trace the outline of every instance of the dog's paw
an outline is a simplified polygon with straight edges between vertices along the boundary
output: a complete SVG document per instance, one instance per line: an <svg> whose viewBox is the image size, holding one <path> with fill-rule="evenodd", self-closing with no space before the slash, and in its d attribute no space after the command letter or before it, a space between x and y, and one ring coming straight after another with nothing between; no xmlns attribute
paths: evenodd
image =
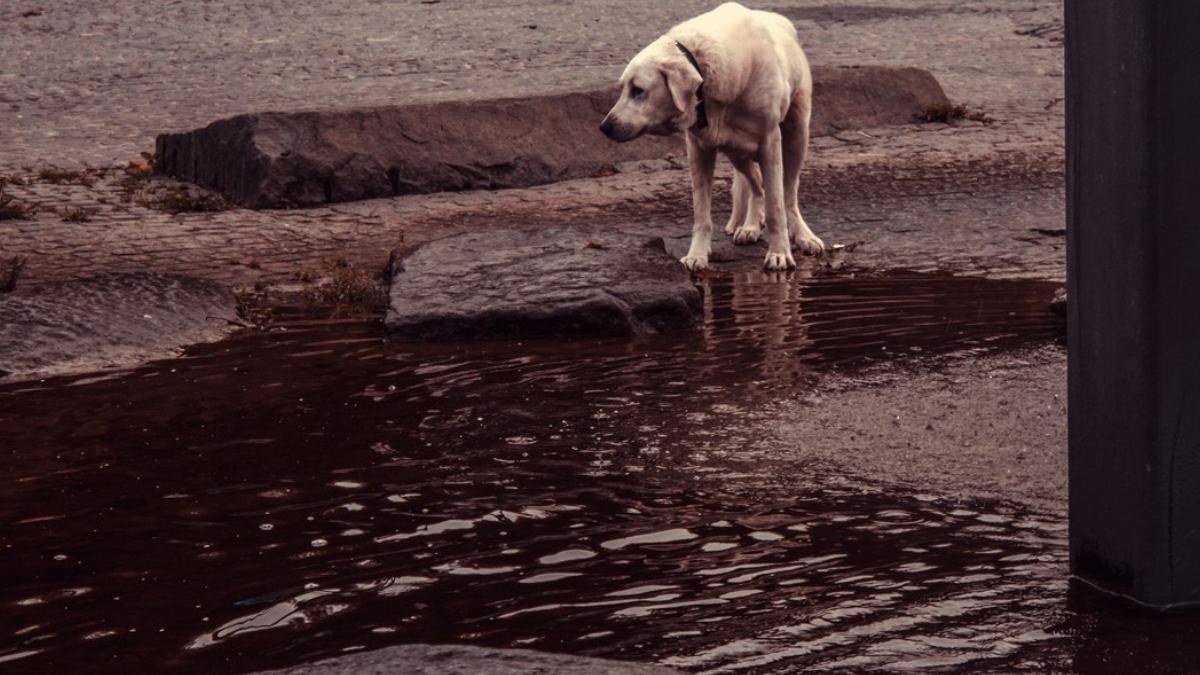
<svg viewBox="0 0 1200 675"><path fill-rule="evenodd" d="M806 235L798 235L793 238L793 242L794 248L804 255L819 256L823 254L826 248L823 240L814 234L810 233Z"/></svg>
<svg viewBox="0 0 1200 675"><path fill-rule="evenodd" d="M731 220L726 223L724 230L726 235L730 236L734 235L738 228L738 224Z"/></svg>
<svg viewBox="0 0 1200 675"><path fill-rule="evenodd" d="M796 269L796 263L790 251L783 252L768 252L764 261L764 269L771 271L787 271Z"/></svg>
<svg viewBox="0 0 1200 675"><path fill-rule="evenodd" d="M733 233L733 242L737 245L747 245L755 243L760 240L762 233L761 227L753 227L742 225Z"/></svg>
<svg viewBox="0 0 1200 675"><path fill-rule="evenodd" d="M702 256L689 254L679 259L680 261L689 271L695 272L707 269L709 265L708 256L706 255Z"/></svg>

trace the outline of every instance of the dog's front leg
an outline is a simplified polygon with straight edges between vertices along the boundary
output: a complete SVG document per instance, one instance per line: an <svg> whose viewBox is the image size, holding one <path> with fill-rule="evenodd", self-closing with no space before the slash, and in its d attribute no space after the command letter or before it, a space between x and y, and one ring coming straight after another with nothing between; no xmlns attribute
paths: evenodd
<svg viewBox="0 0 1200 675"><path fill-rule="evenodd" d="M712 185L716 155L716 149L701 146L691 132L686 133L687 149L692 181L693 215L693 230L689 253L680 259L681 263L690 270L695 271L708 268L713 226L711 217Z"/></svg>
<svg viewBox="0 0 1200 675"><path fill-rule="evenodd" d="M791 251L785 205L784 178L782 151L782 135L779 126L772 126L759 148L759 162L762 172L765 197L766 223L768 250L763 266L768 270L795 270L796 264Z"/></svg>

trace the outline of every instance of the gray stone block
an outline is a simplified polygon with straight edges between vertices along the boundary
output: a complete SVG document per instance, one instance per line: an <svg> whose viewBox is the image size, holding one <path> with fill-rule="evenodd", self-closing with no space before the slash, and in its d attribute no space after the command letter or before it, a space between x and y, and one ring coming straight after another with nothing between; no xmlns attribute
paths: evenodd
<svg viewBox="0 0 1200 675"><path fill-rule="evenodd" d="M687 271L666 251L662 239L637 239L599 227L560 228L551 233L511 229L494 230L451 237L428 243L394 265L386 323L389 334L398 339L506 339L542 337L632 336L693 327L699 323L702 297Z"/></svg>
<svg viewBox="0 0 1200 675"><path fill-rule="evenodd" d="M617 97L615 88L605 86L589 91L522 98L466 101L322 111L253 113L220 120L196 131L159 135L156 143L159 171L216 190L237 204L253 208L297 207L405 194L460 190L517 188L597 175L625 162L684 155L682 137L646 137L624 145L611 142L598 131L598 124ZM931 74L915 68L870 67L814 69L814 134L827 135L839 130L911 122L916 113L948 100Z"/></svg>

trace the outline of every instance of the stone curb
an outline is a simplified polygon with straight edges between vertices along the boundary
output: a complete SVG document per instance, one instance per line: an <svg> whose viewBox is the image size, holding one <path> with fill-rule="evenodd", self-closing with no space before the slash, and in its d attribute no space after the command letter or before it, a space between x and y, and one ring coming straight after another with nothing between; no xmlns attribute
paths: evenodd
<svg viewBox="0 0 1200 675"><path fill-rule="evenodd" d="M448 340L595 337L603 336L626 337L695 328L702 322L702 295L691 276L667 250L662 238L636 237L610 226L571 225L558 228L552 238L544 239L524 229L492 229L442 238L424 245L394 264L385 324L391 338L406 340Z"/></svg>
<svg viewBox="0 0 1200 675"><path fill-rule="evenodd" d="M253 113L220 120L196 131L158 135L156 147L161 172L219 191L236 204L253 208L297 207L415 193L525 187L603 174L619 163L683 155L682 138L646 138L620 145L603 137L596 127L617 95L611 85L587 91L556 95L323 111ZM866 66L814 69L814 135L829 135L848 129L912 122L917 112L949 102L934 76L920 69Z"/></svg>

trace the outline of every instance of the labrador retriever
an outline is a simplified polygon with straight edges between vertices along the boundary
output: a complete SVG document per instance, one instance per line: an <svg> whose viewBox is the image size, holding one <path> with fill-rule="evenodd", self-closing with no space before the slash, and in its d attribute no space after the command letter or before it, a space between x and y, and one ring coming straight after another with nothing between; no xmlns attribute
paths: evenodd
<svg viewBox="0 0 1200 675"><path fill-rule="evenodd" d="M795 269L791 243L804 253L818 255L825 245L803 220L798 205L799 176L808 149L812 90L810 67L791 21L778 14L750 9L731 1L709 12L679 24L638 53L623 71L620 97L601 124L601 130L614 141L627 142L643 134L666 135L684 131L692 181L694 226L689 252L680 261L692 271L708 268L712 237L711 192L717 151L727 156L735 170L732 212L724 230L740 245L759 241L765 220L768 250L763 266L770 271Z"/></svg>

